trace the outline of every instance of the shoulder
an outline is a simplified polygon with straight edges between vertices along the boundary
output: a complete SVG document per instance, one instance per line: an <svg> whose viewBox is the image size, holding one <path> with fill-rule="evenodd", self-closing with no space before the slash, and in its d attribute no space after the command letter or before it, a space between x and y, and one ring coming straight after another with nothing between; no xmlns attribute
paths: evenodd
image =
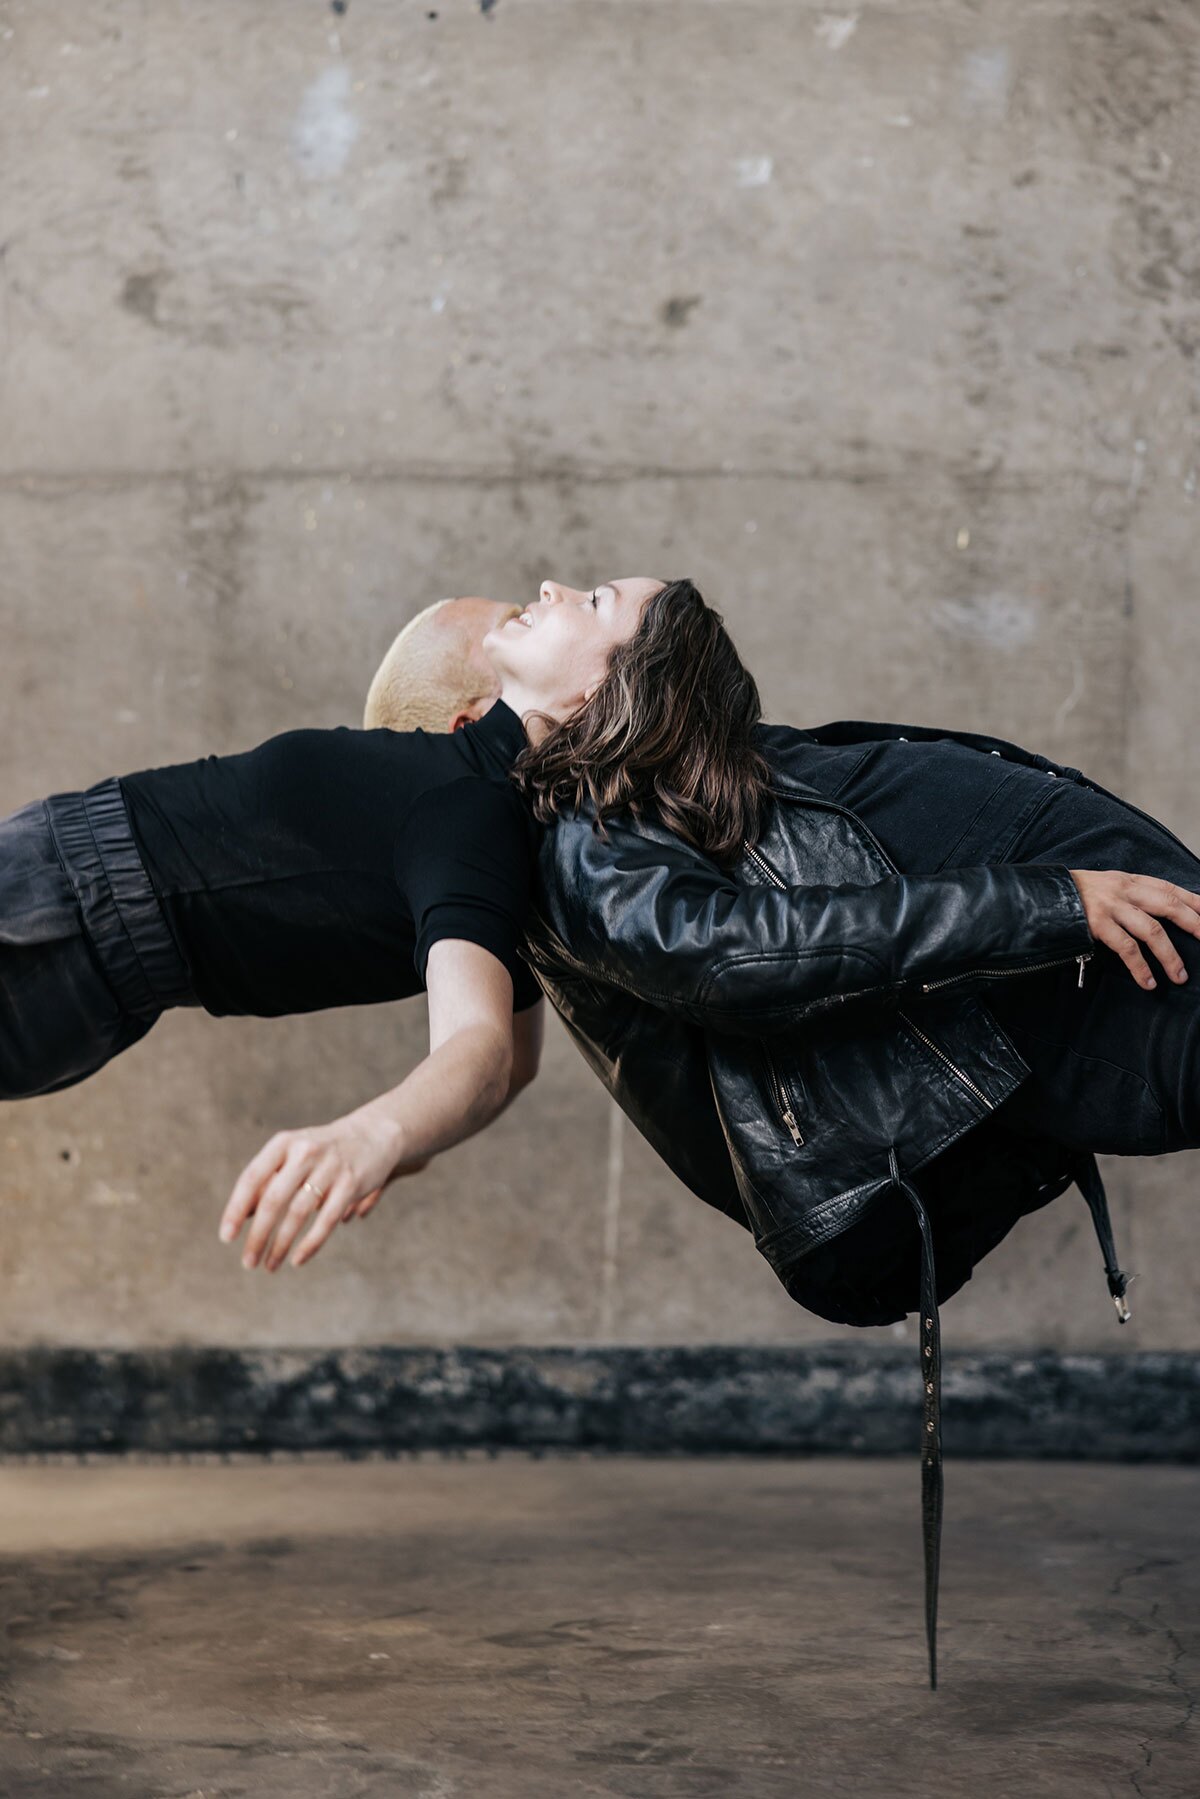
<svg viewBox="0 0 1200 1799"><path fill-rule="evenodd" d="M619 876L651 864L665 870L684 868L710 869L714 866L706 856L656 820L632 815L624 810L609 815L599 827L594 808L586 801L578 812L561 816L543 830L539 850L539 867L543 882L555 882L581 890L608 877Z"/></svg>
<svg viewBox="0 0 1200 1799"><path fill-rule="evenodd" d="M532 815L514 784L482 775L467 774L430 786L415 798L408 809L406 818L442 818L463 821L475 820L519 826L532 821Z"/></svg>
<svg viewBox="0 0 1200 1799"><path fill-rule="evenodd" d="M401 857L415 849L426 852L435 850L458 856L532 856L536 848L538 830L530 810L513 783L471 774L431 786L415 798L398 821L397 852Z"/></svg>

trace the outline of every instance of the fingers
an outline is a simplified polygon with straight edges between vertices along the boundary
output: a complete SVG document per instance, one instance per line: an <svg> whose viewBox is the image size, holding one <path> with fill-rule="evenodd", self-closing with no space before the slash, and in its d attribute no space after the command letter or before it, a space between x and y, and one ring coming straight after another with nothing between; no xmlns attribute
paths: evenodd
<svg viewBox="0 0 1200 1799"><path fill-rule="evenodd" d="M1178 984L1188 979L1188 972L1181 956L1162 925L1144 914L1135 914L1130 921L1118 916L1117 922L1151 948L1168 975Z"/></svg>
<svg viewBox="0 0 1200 1799"><path fill-rule="evenodd" d="M1153 914L1169 918L1182 929L1200 938L1200 896L1171 882L1152 877L1134 876L1131 881L1130 904L1113 906L1113 922L1117 928L1146 944L1157 957L1170 979L1180 985L1188 979L1187 968L1166 930ZM1136 945L1125 940L1117 950L1139 983L1149 989L1156 985L1153 973Z"/></svg>
<svg viewBox="0 0 1200 1799"><path fill-rule="evenodd" d="M1129 889L1124 897L1146 912L1168 917L1192 934L1200 937L1200 895L1171 882L1155 877L1131 876Z"/></svg>
<svg viewBox="0 0 1200 1799"><path fill-rule="evenodd" d="M303 1266L327 1240L342 1219L347 1203L354 1191L353 1177L347 1173L338 1177L308 1230L292 1256L291 1265L296 1268Z"/></svg>
<svg viewBox="0 0 1200 1799"><path fill-rule="evenodd" d="M384 1190L382 1185L370 1193L352 1202L343 1213L343 1223L349 1223L355 1219L367 1216L378 1202Z"/></svg>
<svg viewBox="0 0 1200 1799"><path fill-rule="evenodd" d="M1099 939L1114 951L1126 965L1134 979L1146 989L1152 989L1157 985L1149 966L1142 955L1134 937L1117 925L1114 919L1100 928Z"/></svg>
<svg viewBox="0 0 1200 1799"><path fill-rule="evenodd" d="M282 1163L288 1143L287 1133L280 1132L275 1134L246 1166L236 1182L219 1224L219 1236L222 1241L234 1241L246 1218L254 1212L263 1185Z"/></svg>
<svg viewBox="0 0 1200 1799"><path fill-rule="evenodd" d="M253 1221L246 1239L242 1260L246 1268L256 1267L276 1226L291 1205L305 1212L321 1203L320 1195L329 1192L329 1178L323 1178L322 1167L311 1146L294 1138L286 1148L282 1163L261 1186L254 1209ZM311 1183L310 1188L303 1185L305 1179Z"/></svg>
<svg viewBox="0 0 1200 1799"><path fill-rule="evenodd" d="M1141 949L1143 943L1158 958L1171 981L1181 985L1188 978L1187 966L1159 918L1164 918L1200 940L1200 894L1161 878L1113 870L1090 875L1083 871L1071 871L1086 888L1089 926L1095 938L1113 950L1128 968L1132 977L1144 988L1153 989L1157 984L1151 967Z"/></svg>

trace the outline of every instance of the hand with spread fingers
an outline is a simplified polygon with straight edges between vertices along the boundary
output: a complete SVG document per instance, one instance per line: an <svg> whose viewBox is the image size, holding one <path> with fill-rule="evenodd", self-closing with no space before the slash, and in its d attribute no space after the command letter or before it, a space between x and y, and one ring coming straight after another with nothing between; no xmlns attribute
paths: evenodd
<svg viewBox="0 0 1200 1799"><path fill-rule="evenodd" d="M268 1272L277 1270L305 1226L309 1229L292 1257L292 1266L300 1267L323 1245L339 1222L355 1214L364 1216L374 1207L397 1166L399 1147L395 1130L379 1119L351 1115L328 1126L277 1132L241 1172L222 1216L218 1234L223 1242L233 1242L248 1219L253 1220L243 1248L242 1265L250 1270L264 1260Z"/></svg>
<svg viewBox="0 0 1200 1799"><path fill-rule="evenodd" d="M277 1132L242 1171L223 1212L218 1233L222 1242L232 1242L248 1219L252 1220L242 1254L243 1267L278 1269L303 1229L305 1234L290 1257L298 1269L314 1255L341 1222L370 1215L391 1180L420 1171L433 1156L486 1126L533 1075L541 1039L541 1007L522 1012L521 1055L514 1061L513 983L506 966L488 951L468 940L445 938L433 943L427 960L430 1054L397 1086L328 1125Z"/></svg>
<svg viewBox="0 0 1200 1799"><path fill-rule="evenodd" d="M1139 941L1151 949L1172 981L1180 984L1188 978L1184 961L1158 918L1165 918L1193 936L1200 936L1200 894L1164 879L1117 870L1069 870L1083 901L1088 927L1094 939L1109 947L1126 965L1132 977L1148 990L1156 986L1155 978L1139 947Z"/></svg>

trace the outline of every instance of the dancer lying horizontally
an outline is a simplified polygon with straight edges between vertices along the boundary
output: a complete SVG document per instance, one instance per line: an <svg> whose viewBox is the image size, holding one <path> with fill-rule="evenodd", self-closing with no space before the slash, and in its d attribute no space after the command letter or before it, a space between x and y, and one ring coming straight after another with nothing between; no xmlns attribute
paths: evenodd
<svg viewBox="0 0 1200 1799"><path fill-rule="evenodd" d="M546 824L530 953L543 985L592 1067L643 1133L691 1190L748 1228L792 1296L824 1318L866 1326L918 1313L925 1403L923 1473L931 1681L941 1500L938 1302L957 1290L1018 1219L1078 1181L1092 1209L1118 1314L1128 1316L1094 1151L1146 1155L1200 1144L1200 987L1183 983L1200 922L1200 862L1163 826L1078 774L997 738L914 727L840 723L809 731L760 726L756 687L699 596L672 585L670 629L657 629L653 598L638 633L617 647L593 700L518 758L515 775ZM401 641L373 682L367 722L387 724L395 695L409 692ZM591 597L547 583L532 628ZM1157 992L1142 946L1158 957L1170 980ZM1180 932L1181 952L1158 916Z"/></svg>

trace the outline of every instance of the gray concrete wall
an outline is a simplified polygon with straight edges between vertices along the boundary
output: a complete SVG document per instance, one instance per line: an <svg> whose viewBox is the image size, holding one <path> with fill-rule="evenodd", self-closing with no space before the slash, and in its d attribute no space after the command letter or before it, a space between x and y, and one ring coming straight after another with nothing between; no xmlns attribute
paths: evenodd
<svg viewBox="0 0 1200 1799"><path fill-rule="evenodd" d="M0 0L0 808L140 766L244 748L289 725L357 723L368 677L400 622L454 590L524 598L546 572L578 582L634 572L690 573L724 610L777 719L876 717L990 730L1082 767L1200 845L1195 746L1198 288L1196 171L1199 19L1179 0L1149 10L1051 0L895 1L838 13L788 0L498 0L351 0L343 14L315 1ZM327 1118L398 1078L423 1046L423 1009L416 1003L268 1023L176 1014L86 1086L8 1109L0 1123L0 1340L10 1345L905 1341L907 1331L839 1332L795 1308L740 1231L683 1193L614 1111L556 1027L542 1080L490 1133L453 1151L297 1272L247 1276L214 1231L234 1176L273 1128ZM947 1339L960 1346L1114 1347L1118 1339L1083 1201L1074 1191L1021 1227L946 1310ZM1141 1273L1121 1348L1197 1348L1195 1154L1106 1165L1124 1263Z"/></svg>

